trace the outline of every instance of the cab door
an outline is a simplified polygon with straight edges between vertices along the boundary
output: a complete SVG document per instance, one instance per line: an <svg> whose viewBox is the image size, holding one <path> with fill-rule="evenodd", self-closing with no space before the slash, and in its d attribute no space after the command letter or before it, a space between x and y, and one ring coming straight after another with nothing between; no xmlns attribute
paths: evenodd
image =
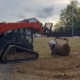
<svg viewBox="0 0 80 80"><path fill-rule="evenodd" d="M25 45L30 44L32 44L33 40L32 35L32 30L31 29L23 28L19 28L21 29L17 29L15 30L16 34L16 37L18 42Z"/></svg>

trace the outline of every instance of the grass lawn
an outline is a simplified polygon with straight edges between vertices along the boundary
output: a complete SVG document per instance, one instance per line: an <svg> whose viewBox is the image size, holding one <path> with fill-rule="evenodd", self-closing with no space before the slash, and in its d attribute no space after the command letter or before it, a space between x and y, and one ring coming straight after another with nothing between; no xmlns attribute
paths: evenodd
<svg viewBox="0 0 80 80"><path fill-rule="evenodd" d="M42 38L34 38L34 44L33 42L34 47L34 51L38 52L39 54L39 58L47 58L48 56L48 58L53 56L49 55L51 54L51 51L48 44L48 41L56 39L53 37L44 37ZM70 47L71 51L70 49L70 53L74 50L80 50L80 37L65 37L70 41L68 43ZM57 40L59 43L63 43L63 44L67 42L64 40L57 39Z"/></svg>

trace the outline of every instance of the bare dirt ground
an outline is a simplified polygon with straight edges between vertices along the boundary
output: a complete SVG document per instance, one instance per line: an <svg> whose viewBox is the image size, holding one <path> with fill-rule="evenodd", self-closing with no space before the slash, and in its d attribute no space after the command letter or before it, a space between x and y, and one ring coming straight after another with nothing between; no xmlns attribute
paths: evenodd
<svg viewBox="0 0 80 80"><path fill-rule="evenodd" d="M80 80L80 52L79 50L77 51L72 51L69 56L64 56L66 57L62 56L59 56L51 58L42 59L38 58L40 59L33 61L25 61L18 63L4 64L0 64L0 80Z"/></svg>

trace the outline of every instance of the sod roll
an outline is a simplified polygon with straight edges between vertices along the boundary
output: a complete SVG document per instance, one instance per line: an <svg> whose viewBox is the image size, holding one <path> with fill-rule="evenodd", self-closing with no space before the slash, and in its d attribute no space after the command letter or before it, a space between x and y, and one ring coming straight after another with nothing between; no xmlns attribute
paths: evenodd
<svg viewBox="0 0 80 80"><path fill-rule="evenodd" d="M70 51L70 46L67 44L63 44L57 43L59 44L56 44L54 49L57 55L65 56L69 55Z"/></svg>

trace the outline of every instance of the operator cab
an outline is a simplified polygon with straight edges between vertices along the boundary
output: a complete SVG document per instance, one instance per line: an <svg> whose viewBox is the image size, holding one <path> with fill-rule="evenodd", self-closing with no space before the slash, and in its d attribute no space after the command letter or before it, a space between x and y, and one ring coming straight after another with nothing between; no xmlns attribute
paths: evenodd
<svg viewBox="0 0 80 80"><path fill-rule="evenodd" d="M17 43L25 45L30 44L34 43L33 42L33 40L32 29L28 28L17 28L19 29L9 30L5 33L5 35L6 37L11 40Z"/></svg>

